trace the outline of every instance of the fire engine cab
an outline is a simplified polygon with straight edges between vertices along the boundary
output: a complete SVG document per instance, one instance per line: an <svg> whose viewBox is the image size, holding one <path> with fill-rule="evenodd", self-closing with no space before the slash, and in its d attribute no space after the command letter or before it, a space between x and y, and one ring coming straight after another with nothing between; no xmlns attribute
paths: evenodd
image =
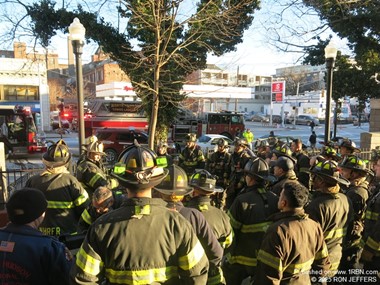
<svg viewBox="0 0 380 285"><path fill-rule="evenodd" d="M191 114L184 112L177 118L175 122L171 127L171 138L173 141L183 143L185 139L187 133L193 133L197 134L197 138L203 134L218 134L223 135L232 139L234 138L238 130L244 131L245 128L243 115L239 113L227 111L222 111L220 112L214 112L204 113L198 118Z"/></svg>
<svg viewBox="0 0 380 285"><path fill-rule="evenodd" d="M133 128L145 131L148 131L148 121L143 111L142 102L136 101L122 101L100 100L93 100L91 103L90 110L92 111L91 116L85 116L85 133L86 137L95 134L98 129L109 128L120 129L129 128Z"/></svg>
<svg viewBox="0 0 380 285"><path fill-rule="evenodd" d="M6 154L23 154L27 153L31 154L36 153L43 153L47 151L47 147L46 142L39 140L37 136L37 130L31 110L31 106L24 106L14 105L12 106L0 106L0 142L4 142Z"/></svg>

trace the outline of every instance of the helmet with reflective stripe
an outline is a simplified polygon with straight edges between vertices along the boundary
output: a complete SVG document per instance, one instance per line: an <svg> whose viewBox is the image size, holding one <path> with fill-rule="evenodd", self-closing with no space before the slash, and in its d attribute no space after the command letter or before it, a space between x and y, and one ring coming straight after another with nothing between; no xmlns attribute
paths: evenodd
<svg viewBox="0 0 380 285"><path fill-rule="evenodd" d="M169 173L158 185L153 188L161 193L168 195L180 196L184 196L191 193L193 190L188 184L187 174L182 168L176 165L171 165L168 169Z"/></svg>
<svg viewBox="0 0 380 285"><path fill-rule="evenodd" d="M162 166L158 166L156 160L157 156L151 149L139 145L137 141L135 140L133 145L126 148L119 156L118 161L111 172L111 176L117 178L121 185L133 190L142 190L150 188L160 183L168 173L168 170L163 168Z"/></svg>
<svg viewBox="0 0 380 285"><path fill-rule="evenodd" d="M190 133L186 135L186 142L196 142L196 134L194 133Z"/></svg>
<svg viewBox="0 0 380 285"><path fill-rule="evenodd" d="M101 155L107 155L104 152L104 147L103 143L102 143L98 141L93 141L87 145L87 153L95 153Z"/></svg>
<svg viewBox="0 0 380 285"><path fill-rule="evenodd" d="M320 155L321 153L321 155L334 160L339 160L341 156L340 155L333 146L329 145L324 145L326 146L323 146Z"/></svg>
<svg viewBox="0 0 380 285"><path fill-rule="evenodd" d="M353 169L351 170L358 171L368 173L369 173L370 170L368 169L366 161L365 161L358 156L356 155L349 155L348 157L347 155L339 165L342 168Z"/></svg>
<svg viewBox="0 0 380 285"><path fill-rule="evenodd" d="M284 156L290 158L293 162L297 162L296 161L294 157L292 157L292 152L290 148L287 144L284 143L284 144L278 146L273 149L272 152L278 157Z"/></svg>
<svg viewBox="0 0 380 285"><path fill-rule="evenodd" d="M44 164L49 167L57 167L65 165L69 162L71 158L71 154L68 147L65 142L61 139L56 143L50 146L49 147L47 151L43 156L42 159Z"/></svg>
<svg viewBox="0 0 380 285"><path fill-rule="evenodd" d="M340 173L338 167L338 163L332 160L325 160L327 161L323 161L319 162L312 167L310 172L315 175L321 176L325 180L330 184L337 184L339 183L348 186L350 185L350 182L346 179L340 176Z"/></svg>
<svg viewBox="0 0 380 285"><path fill-rule="evenodd" d="M251 159L245 164L244 168L244 172L247 174L255 176L264 180L271 181L272 183L275 179L276 178L271 175L270 174L270 169L268 164L264 159L257 157L253 159Z"/></svg>
<svg viewBox="0 0 380 285"><path fill-rule="evenodd" d="M190 186L192 186L196 188L198 188L207 192L223 192L224 190L223 188L216 186L216 181L217 177L205 170L199 170L192 175L190 179Z"/></svg>

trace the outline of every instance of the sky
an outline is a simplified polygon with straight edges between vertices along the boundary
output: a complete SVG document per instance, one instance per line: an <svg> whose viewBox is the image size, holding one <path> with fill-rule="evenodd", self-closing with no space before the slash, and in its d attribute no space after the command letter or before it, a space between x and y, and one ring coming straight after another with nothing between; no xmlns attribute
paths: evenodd
<svg viewBox="0 0 380 285"><path fill-rule="evenodd" d="M237 71L257 75L272 75L276 73L276 68L279 68L301 64L299 53L281 52L274 47L272 39L276 37L277 33L289 41L299 44L310 44L312 35L307 33L319 24L319 19L315 16L299 16L296 12L289 10L284 11L284 7L280 6L277 1L269 0L262 0L261 9L255 12L253 23L249 29L244 32L243 42L236 46L236 51L217 57L210 55L208 58L208 63L214 64L231 72ZM59 33L53 39L49 49L53 52L58 53L61 63L67 63L68 54L67 49L67 35ZM83 63L88 63L98 47L94 44L84 45L84 52L82 56ZM303 32L306 36L301 39L289 34L284 27L291 26L299 32ZM193 4L192 0L188 0L191 4L184 7L189 10ZM327 31L324 35L327 38L329 34ZM281 12L282 18L278 18ZM265 27L270 27L270 29L264 28Z"/></svg>

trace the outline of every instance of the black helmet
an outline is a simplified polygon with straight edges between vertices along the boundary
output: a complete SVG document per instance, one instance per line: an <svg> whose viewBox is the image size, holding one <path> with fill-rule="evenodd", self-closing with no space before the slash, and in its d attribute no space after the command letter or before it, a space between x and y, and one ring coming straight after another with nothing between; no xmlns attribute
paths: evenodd
<svg viewBox="0 0 380 285"><path fill-rule="evenodd" d="M184 196L193 192L192 188L188 186L188 181L186 172L180 167L176 165L171 165L168 169L169 173L154 189L161 193L168 195Z"/></svg>
<svg viewBox="0 0 380 285"><path fill-rule="evenodd" d="M344 147L348 149L353 152L358 152L359 154L360 150L360 149L357 148L355 143L351 140L346 138L345 139L344 138L339 146L339 148L342 147Z"/></svg>
<svg viewBox="0 0 380 285"><path fill-rule="evenodd" d="M294 163L296 162L294 157L292 157L292 152L290 148L287 144L284 143L284 144L278 146L273 149L272 152L278 157L284 156L290 158Z"/></svg>
<svg viewBox="0 0 380 285"><path fill-rule="evenodd" d="M369 174L370 172L370 170L368 169L366 161L365 161L358 156L356 155L349 155L348 157L347 155L339 165L341 168L345 168L354 170L362 172Z"/></svg>
<svg viewBox="0 0 380 285"><path fill-rule="evenodd" d="M71 158L71 154L68 147L65 142L61 139L54 144L50 146L49 147L47 151L43 156L42 159L44 164L49 167L57 167L66 165L70 160Z"/></svg>
<svg viewBox="0 0 380 285"><path fill-rule="evenodd" d="M168 173L168 170L163 168L164 167L157 166L156 155L151 149L139 145L135 139L134 144L124 149L119 156L118 161L115 165L111 173L111 175L119 180L120 184L127 188L134 190L140 190L150 188L160 183Z"/></svg>
<svg viewBox="0 0 380 285"><path fill-rule="evenodd" d="M340 160L341 156L336 150L333 146L329 145L324 145L326 146L323 146L320 155L321 153L321 155L334 160L336 161Z"/></svg>
<svg viewBox="0 0 380 285"><path fill-rule="evenodd" d="M277 144L279 140L278 139L277 137L273 136L269 136L268 139L268 144L273 147L273 146Z"/></svg>
<svg viewBox="0 0 380 285"><path fill-rule="evenodd" d="M216 177L205 170L200 170L196 172L191 176L189 185L198 188L207 192L223 192L224 190L223 188L216 186Z"/></svg>
<svg viewBox="0 0 380 285"><path fill-rule="evenodd" d="M196 134L194 133L190 133L186 135L186 142L196 142Z"/></svg>
<svg viewBox="0 0 380 285"><path fill-rule="evenodd" d="M249 147L249 146L248 142L246 138L236 138L234 142L235 147L239 146L248 147Z"/></svg>
<svg viewBox="0 0 380 285"><path fill-rule="evenodd" d="M273 182L276 178L270 175L270 169L268 163L263 159L259 157L256 157L256 158L248 160L244 167L244 171L246 174L250 174L262 179L265 180Z"/></svg>
<svg viewBox="0 0 380 285"><path fill-rule="evenodd" d="M319 162L312 167L310 172L313 174L321 176L324 179L331 184L342 184L346 186L350 186L350 182L346 179L340 176L340 173L338 167L338 163L332 160L325 160L327 161L323 161Z"/></svg>
<svg viewBox="0 0 380 285"><path fill-rule="evenodd" d="M286 171L294 170L294 161L289 158L285 156L280 156L275 162L274 166L276 166Z"/></svg>
<svg viewBox="0 0 380 285"><path fill-rule="evenodd" d="M104 147L103 143L102 143L98 141L93 141L88 144L86 148L87 154L91 153L95 153L101 155L107 155L104 152Z"/></svg>
<svg viewBox="0 0 380 285"><path fill-rule="evenodd" d="M228 148L229 146L228 147L228 142L222 138L220 138L217 143L217 146L220 147Z"/></svg>

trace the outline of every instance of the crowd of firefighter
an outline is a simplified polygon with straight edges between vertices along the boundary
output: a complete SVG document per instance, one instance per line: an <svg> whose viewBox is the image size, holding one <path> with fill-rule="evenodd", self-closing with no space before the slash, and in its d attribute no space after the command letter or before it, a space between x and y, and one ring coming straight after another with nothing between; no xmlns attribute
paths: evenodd
<svg viewBox="0 0 380 285"><path fill-rule="evenodd" d="M354 142L345 138L340 144L329 142L312 155L305 153L301 139L294 139L289 146L273 134L266 140L259 140L253 145L243 136L235 138L233 151L223 138L219 139L214 152L205 155L197 144L195 133L186 135L186 145L176 160L167 153L168 145L166 141L158 141L155 151L136 143L124 149L115 165L107 167L102 143L94 136L87 138L83 152L76 162L76 170L74 174L67 171L73 157L63 139L52 144L42 158L45 168L42 173L32 176L21 190L14 190L6 205L9 222L0 232L1 279L7 284L239 284L332 284L380 283L380 149L373 149L370 160L363 160Z"/></svg>

